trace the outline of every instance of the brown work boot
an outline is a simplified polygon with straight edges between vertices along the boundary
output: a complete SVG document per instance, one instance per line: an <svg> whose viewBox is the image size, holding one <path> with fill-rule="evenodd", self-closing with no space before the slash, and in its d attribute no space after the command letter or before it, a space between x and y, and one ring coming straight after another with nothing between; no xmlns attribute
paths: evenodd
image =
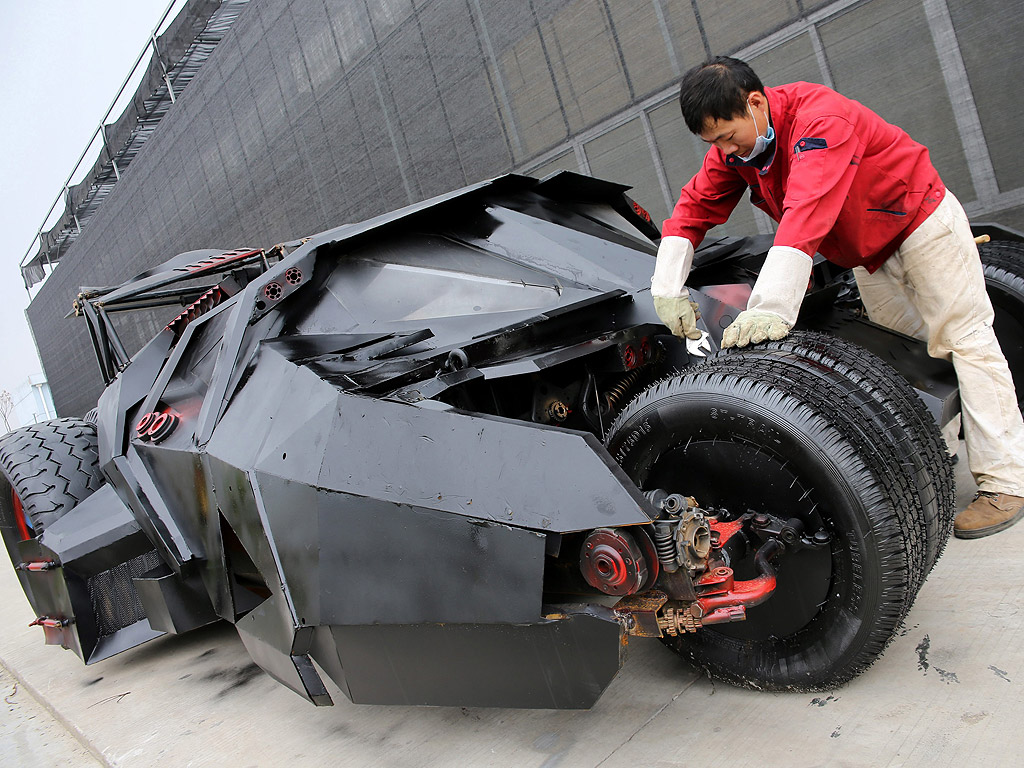
<svg viewBox="0 0 1024 768"><path fill-rule="evenodd" d="M1007 494L979 491L966 509L956 516L954 523L954 534L957 538L968 539L980 538L997 533L1013 525L1024 517L1024 498Z"/></svg>

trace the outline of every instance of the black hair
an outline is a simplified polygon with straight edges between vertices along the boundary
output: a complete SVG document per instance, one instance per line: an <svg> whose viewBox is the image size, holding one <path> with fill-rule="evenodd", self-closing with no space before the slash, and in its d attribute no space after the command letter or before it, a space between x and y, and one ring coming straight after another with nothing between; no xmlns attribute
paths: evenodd
<svg viewBox="0 0 1024 768"><path fill-rule="evenodd" d="M680 86L680 105L687 127L694 134L701 134L708 120L730 120L745 113L747 96L754 91L764 91L763 84L751 67L743 61L719 55L691 69L683 76Z"/></svg>

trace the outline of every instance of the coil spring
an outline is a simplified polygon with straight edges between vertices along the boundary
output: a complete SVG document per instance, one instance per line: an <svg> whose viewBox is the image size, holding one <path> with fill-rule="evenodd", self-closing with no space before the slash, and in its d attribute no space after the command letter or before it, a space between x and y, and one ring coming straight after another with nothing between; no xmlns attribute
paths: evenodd
<svg viewBox="0 0 1024 768"><path fill-rule="evenodd" d="M642 373L642 369L638 368L625 375L617 384L609 389L605 394L605 400L609 410L614 409L622 398L628 394L631 389L636 383Z"/></svg>
<svg viewBox="0 0 1024 768"><path fill-rule="evenodd" d="M678 564L672 526L668 521L654 524L654 541L657 554L662 569L668 572L675 572L678 568Z"/></svg>

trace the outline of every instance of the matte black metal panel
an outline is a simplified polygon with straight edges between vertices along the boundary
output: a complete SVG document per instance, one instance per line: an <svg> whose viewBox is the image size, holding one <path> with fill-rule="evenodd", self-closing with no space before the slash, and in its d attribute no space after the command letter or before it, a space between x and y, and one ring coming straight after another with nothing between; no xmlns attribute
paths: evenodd
<svg viewBox="0 0 1024 768"><path fill-rule="evenodd" d="M525 623L537 621L541 610L545 547L543 535L407 504L399 504L320 490L315 496L316 522L314 545L285 549L278 540L284 570L301 618L325 624L409 624L426 622ZM274 477L260 475L261 490L273 530L285 530L290 523L289 500L295 497L290 484ZM319 593L303 588L307 571L315 569ZM307 612L303 597L319 598L319 605Z"/></svg>
<svg viewBox="0 0 1024 768"><path fill-rule="evenodd" d="M321 680L304 653L293 654L296 638L296 628L292 622L291 614L283 595L279 590L275 590L273 595L236 622L236 628L243 643L255 662L276 680L316 705L329 705L333 703Z"/></svg>
<svg viewBox="0 0 1024 768"><path fill-rule="evenodd" d="M113 632L104 633L98 623L88 582L99 574L111 571L152 551L153 546L134 517L109 485L104 485L44 531L37 546L44 557L59 562L62 568L27 575L32 581L33 606L39 615L66 618L72 620L64 636L75 635L73 649L88 663L92 663L159 636L164 632L152 628L144 618ZM136 599L133 594L107 595L108 600ZM124 588L131 585L126 577L122 581Z"/></svg>
<svg viewBox="0 0 1024 768"><path fill-rule="evenodd" d="M260 471L342 493L433 509L541 531L566 531L649 522L643 498L593 435L513 420L455 412L439 412L401 403L337 392L316 377L272 351L263 350L248 381L232 403L217 431L224 438L211 440L209 452L236 466L253 466ZM474 457L472 470L453 456Z"/></svg>
<svg viewBox="0 0 1024 768"><path fill-rule="evenodd" d="M101 466L107 467L114 456L123 455L127 438L131 431L126 420L133 411L133 407L147 396L161 371L173 342L173 333L165 330L152 339L132 360L125 370L121 372L99 398L97 418L103 425L97 431L98 436L99 458Z"/></svg>
<svg viewBox="0 0 1024 768"><path fill-rule="evenodd" d="M338 654L345 669L348 692L353 702L369 704L397 703L415 705L580 709L591 707L621 667L622 627L614 620L581 614L564 619L522 626L500 625L472 625L356 626L331 628Z"/></svg>
<svg viewBox="0 0 1024 768"><path fill-rule="evenodd" d="M544 531L561 532L649 522L642 495L617 467L594 435L508 419L456 412L443 412L341 393L339 397L340 417L335 422L327 443L319 483L320 487L400 503L412 503L466 516ZM473 457L472 465L452 460L455 456ZM263 466L270 471L273 457Z"/></svg>
<svg viewBox="0 0 1024 768"><path fill-rule="evenodd" d="M75 590L68 580L75 580L74 576L63 572L62 567L43 571L32 572L21 570L17 572L27 598L37 617L66 618L75 619L77 605L72 602L72 594L81 594L81 589ZM79 636L80 627L73 623L61 631L64 647L72 651L85 661L94 646L94 632L89 630L89 618L84 626L86 631L83 643ZM19 562L43 561L48 560L59 562L58 555L34 539L17 542L16 553ZM87 605L87 595L81 603Z"/></svg>
<svg viewBox="0 0 1024 768"><path fill-rule="evenodd" d="M197 577L183 578L165 568L133 580L151 628L162 633L180 634L211 623L218 619L205 589Z"/></svg>
<svg viewBox="0 0 1024 768"><path fill-rule="evenodd" d="M70 512L49 525L39 539L41 544L59 555L61 563L75 563L83 570L104 570L152 548L133 515L110 486L105 484L77 505Z"/></svg>
<svg viewBox="0 0 1024 768"><path fill-rule="evenodd" d="M205 556L203 548L204 536L199 524L211 516L207 492L207 483L200 457L196 452L164 444L156 445L151 442L135 441L130 451L144 469L138 473L152 483L152 491L146 495L153 500L154 508L159 508L159 521L176 532L176 537L185 543L182 551L190 553L181 563L194 558L201 559ZM183 433L187 431L179 426L178 431Z"/></svg>

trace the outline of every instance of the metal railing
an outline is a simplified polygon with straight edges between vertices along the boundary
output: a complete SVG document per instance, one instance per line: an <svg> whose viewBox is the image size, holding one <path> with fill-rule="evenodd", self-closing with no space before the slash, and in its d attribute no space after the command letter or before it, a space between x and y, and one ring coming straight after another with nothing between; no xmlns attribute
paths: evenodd
<svg viewBox="0 0 1024 768"><path fill-rule="evenodd" d="M238 16L249 0L222 0L211 13L209 0L170 0L135 61L49 209L19 264L27 292L51 272L81 233L87 219L97 211L152 133ZM193 10L196 18L186 17L179 24L202 23L202 27L184 41L174 39L174 26L185 7ZM172 38L164 48L176 48L171 62L161 49L160 36L161 30ZM118 135L112 143L108 135L112 130ZM71 182L81 173L83 179L75 185ZM136 80L139 85L129 88Z"/></svg>

